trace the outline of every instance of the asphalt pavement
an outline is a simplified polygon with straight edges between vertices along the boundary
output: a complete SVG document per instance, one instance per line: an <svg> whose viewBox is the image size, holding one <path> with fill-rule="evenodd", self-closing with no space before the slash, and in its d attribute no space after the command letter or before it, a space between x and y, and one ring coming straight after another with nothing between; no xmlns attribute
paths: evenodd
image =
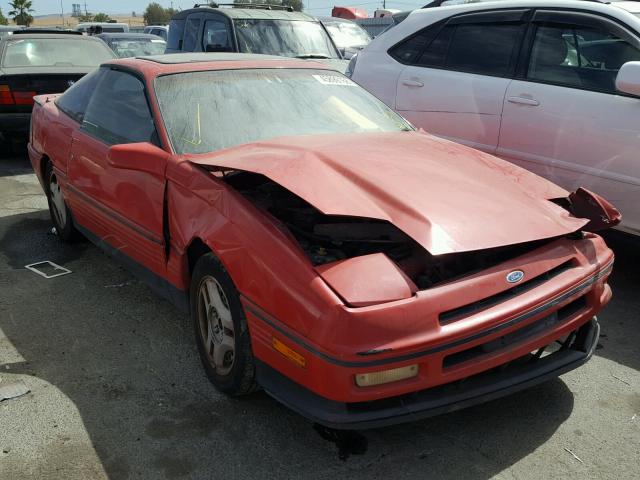
<svg viewBox="0 0 640 480"><path fill-rule="evenodd" d="M189 320L90 243L64 246L52 232L45 198L26 158L0 158L0 387L22 382L31 390L29 394L0 402L0 479L242 479L271 478L337 479L614 479L640 479L640 241L614 232L606 237L618 256L611 282L615 298L599 316L603 335L595 357L583 367L533 389L461 411L405 425L363 432L368 444L367 452L340 461L335 444L323 440L306 420L287 410L262 392L240 399L227 398L212 387L201 369ZM47 280L24 268L28 264L48 259L71 270L71 274Z"/></svg>

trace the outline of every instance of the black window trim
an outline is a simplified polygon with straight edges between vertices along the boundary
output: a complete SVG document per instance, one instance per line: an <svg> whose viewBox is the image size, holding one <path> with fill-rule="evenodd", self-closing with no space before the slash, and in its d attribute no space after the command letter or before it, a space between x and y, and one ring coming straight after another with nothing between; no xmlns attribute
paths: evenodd
<svg viewBox="0 0 640 480"><path fill-rule="evenodd" d="M534 12L532 7L511 7L483 11L467 12L448 17L423 28L406 37L387 49L387 54L398 63L408 66L465 73L490 77L511 79L515 77L524 42L527 37L530 19ZM416 63L426 50L445 27L449 25L459 25L475 23L514 23L522 21L524 30L520 39L520 47L514 49L510 63L510 70L508 74L504 75L476 72L466 69L453 68L445 66L439 66L417 65ZM409 61L402 61L391 53L395 48L430 29L433 29L423 50Z"/></svg>
<svg viewBox="0 0 640 480"><path fill-rule="evenodd" d="M608 15L585 10L547 7L543 8L536 8L532 14L522 47L514 79L525 82L548 85L610 95L615 95L638 99L638 97L618 91L612 92L608 90L578 86L549 81L537 80L527 78L533 44L536 36L538 25L542 24L573 25L579 25L587 27L599 27L610 31L612 26L614 32L640 49L640 38L633 34L633 29L617 19Z"/></svg>
<svg viewBox="0 0 640 480"><path fill-rule="evenodd" d="M152 119L155 131L153 138L154 141L150 141L148 142L166 151L171 152L171 150L166 148L160 134L160 130L158 127L158 122L153 109L147 83L143 74L137 70L123 65L107 64L100 67L101 69L117 71L132 75L142 83L146 102ZM84 119L80 124L79 130L84 134L87 135L105 145L109 147L116 145L108 142L103 138L91 132L84 128Z"/></svg>

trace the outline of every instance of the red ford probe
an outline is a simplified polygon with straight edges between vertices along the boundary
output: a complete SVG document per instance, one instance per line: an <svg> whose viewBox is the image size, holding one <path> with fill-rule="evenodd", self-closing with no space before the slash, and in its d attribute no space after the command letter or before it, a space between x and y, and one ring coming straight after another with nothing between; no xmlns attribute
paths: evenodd
<svg viewBox="0 0 640 480"><path fill-rule="evenodd" d="M608 282L614 254L593 231L619 223L620 214L601 197L581 189L571 194L541 178L489 155L419 132L367 92L338 73L308 61L235 54L184 54L110 61L59 96L36 96L29 149L30 159L48 198L53 222L61 240L72 240L79 232L122 261L160 293L191 314L203 366L216 388L234 396L260 388L308 418L333 428L363 428L403 422L459 408L520 390L576 368L591 357L600 331L595 315L612 297Z"/></svg>

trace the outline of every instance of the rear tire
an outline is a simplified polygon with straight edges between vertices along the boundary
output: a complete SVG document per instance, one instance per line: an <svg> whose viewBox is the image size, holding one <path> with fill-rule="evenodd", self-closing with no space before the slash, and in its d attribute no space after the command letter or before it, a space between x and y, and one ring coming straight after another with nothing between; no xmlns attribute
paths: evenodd
<svg viewBox="0 0 640 480"><path fill-rule="evenodd" d="M245 395L258 389L255 380L255 366L247 323L239 296L231 278L221 263L211 252L200 257L196 263L192 276L190 290L190 308L198 350L206 374L215 387L222 392L234 396Z"/></svg>
<svg viewBox="0 0 640 480"><path fill-rule="evenodd" d="M51 219L56 231L58 237L65 243L71 243L79 239L81 236L74 226L71 212L64 199L57 176L50 161L46 163L44 179L45 188Z"/></svg>

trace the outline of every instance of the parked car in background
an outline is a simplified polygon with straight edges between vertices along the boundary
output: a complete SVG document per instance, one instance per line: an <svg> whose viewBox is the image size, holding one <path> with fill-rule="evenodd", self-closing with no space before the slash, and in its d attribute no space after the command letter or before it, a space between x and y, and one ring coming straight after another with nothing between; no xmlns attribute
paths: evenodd
<svg viewBox="0 0 640 480"><path fill-rule="evenodd" d="M394 25L394 21L392 17L388 17L376 18L371 17L369 18L360 18L353 21L366 31L371 38L374 38L382 34Z"/></svg>
<svg viewBox="0 0 640 480"><path fill-rule="evenodd" d="M0 41L0 134L14 144L19 144L26 141L34 96L39 94L63 92L87 73L96 68L103 62L115 58L115 54L100 40L84 36L77 32L39 33L16 31L13 35L2 37Z"/></svg>
<svg viewBox="0 0 640 480"><path fill-rule="evenodd" d="M350 60L352 56L367 45L371 40L369 34L361 27L352 21L333 17L317 17L329 33L333 41L340 51L342 57L346 60Z"/></svg>
<svg viewBox="0 0 640 480"><path fill-rule="evenodd" d="M616 204L624 215L623 230L640 235L640 135L640 63L640 18L624 9L627 4L636 9L636 2L605 3L567 0L511 1L507 0L423 9L411 12L406 19L375 40L351 62L352 78L416 125L430 132L508 159L569 189L583 186L604 196Z"/></svg>
<svg viewBox="0 0 640 480"><path fill-rule="evenodd" d="M168 37L169 26L157 25L153 25L151 26L146 26L143 33L151 34L154 35L158 36L162 38L166 41Z"/></svg>
<svg viewBox="0 0 640 480"><path fill-rule="evenodd" d="M612 297L607 283L614 255L598 235L584 232L614 226L620 215L608 202L582 189L571 193L514 165L478 151L414 130L406 121L355 83L317 62L253 55L200 53L126 59L108 62L62 95L36 97L28 156L48 198L52 220L62 241L81 233L121 260L159 292L190 313L204 369L217 389L232 395L246 394L259 387L311 420L335 428L363 428L415 420L517 391L576 368L590 358L598 342L599 326L594 316Z"/></svg>
<svg viewBox="0 0 640 480"><path fill-rule="evenodd" d="M146 27L143 25L137 25L135 26L129 26L129 32L132 33L147 33L144 31Z"/></svg>
<svg viewBox="0 0 640 480"><path fill-rule="evenodd" d="M129 32L129 25L125 23L103 22L84 22L78 24L75 29L78 31L85 33L89 33L95 31L99 26L98 33L124 33Z"/></svg>
<svg viewBox="0 0 640 480"><path fill-rule="evenodd" d="M23 29L25 27L19 26L6 26L0 25L0 37L1 37L12 34L14 31Z"/></svg>
<svg viewBox="0 0 640 480"><path fill-rule="evenodd" d="M166 42L161 38L155 35L140 33L103 33L95 36L104 41L116 54L120 58L163 54L166 47Z"/></svg>
<svg viewBox="0 0 640 480"><path fill-rule="evenodd" d="M265 54L307 59L317 59L343 72L348 64L341 56L336 46L322 24L316 19L300 12L295 12L289 7L269 6L268 10L264 5L239 4L234 7L203 5L178 12L171 19L166 53L195 52L235 52Z"/></svg>

